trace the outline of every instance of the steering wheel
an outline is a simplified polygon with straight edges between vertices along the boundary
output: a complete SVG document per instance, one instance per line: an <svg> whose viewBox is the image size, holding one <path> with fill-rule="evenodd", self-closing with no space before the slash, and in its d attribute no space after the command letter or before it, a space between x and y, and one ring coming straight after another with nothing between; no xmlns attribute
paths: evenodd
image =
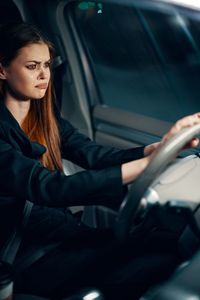
<svg viewBox="0 0 200 300"><path fill-rule="evenodd" d="M165 170L168 165L177 155L180 150L194 137L200 133L200 123L191 127L185 128L171 138L160 147L155 152L154 156L149 164L142 174L137 178L131 186L125 198L120 206L118 214L116 218L115 229L114 227L116 237L120 240L123 240L128 237L131 227L137 214L142 206L142 199L144 195L148 188L159 175Z"/></svg>

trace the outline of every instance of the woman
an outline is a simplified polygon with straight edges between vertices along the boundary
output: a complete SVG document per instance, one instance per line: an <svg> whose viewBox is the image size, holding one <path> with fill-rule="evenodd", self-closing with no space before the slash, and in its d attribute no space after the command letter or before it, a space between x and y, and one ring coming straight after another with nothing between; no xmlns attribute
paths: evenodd
<svg viewBox="0 0 200 300"><path fill-rule="evenodd" d="M35 27L27 23L3 25L0 30L0 137L0 224L3 229L0 236L1 248L20 219L26 198L34 204L22 243L16 259L18 261L28 254L35 245L43 245L63 242L58 247L47 254L21 273L16 270L15 290L28 292L52 298L63 297L78 287L91 286L99 287L104 292L108 299L123 299L128 299L129 290L133 291L135 299L151 284L157 281L158 277L163 278L173 269L176 260L173 247L165 247L164 255L156 255L161 251L161 247L155 251L149 243L145 251L141 250L144 244L137 245L135 241L127 241L127 245L118 245L111 232L88 228L78 220L65 208L69 206L84 205L119 205L124 195L124 187L133 181L147 167L160 143L134 149L122 150L99 146L80 133L57 113L54 113L52 98L51 65L53 58L53 50L52 46ZM200 123L200 113L179 120L165 136L161 143L167 140L182 128ZM71 176L65 176L63 172L61 158L67 159L81 166L86 170ZM198 146L198 139L193 139L188 146L193 147ZM159 274L153 275L156 266L161 266Z"/></svg>

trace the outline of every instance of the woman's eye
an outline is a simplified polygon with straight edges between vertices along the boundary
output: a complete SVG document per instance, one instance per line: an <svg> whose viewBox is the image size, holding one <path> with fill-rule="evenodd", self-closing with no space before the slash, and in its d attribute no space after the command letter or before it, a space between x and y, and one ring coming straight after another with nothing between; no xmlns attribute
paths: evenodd
<svg viewBox="0 0 200 300"><path fill-rule="evenodd" d="M25 66L28 68L26 69L32 70L36 68L36 65L34 64L29 65Z"/></svg>
<svg viewBox="0 0 200 300"><path fill-rule="evenodd" d="M46 67L44 68L50 68L51 64L51 62L46 62L44 66Z"/></svg>

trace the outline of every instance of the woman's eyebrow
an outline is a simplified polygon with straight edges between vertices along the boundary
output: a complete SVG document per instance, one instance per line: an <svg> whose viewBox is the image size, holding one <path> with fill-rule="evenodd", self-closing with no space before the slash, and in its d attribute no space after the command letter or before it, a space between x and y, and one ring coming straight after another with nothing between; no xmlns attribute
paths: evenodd
<svg viewBox="0 0 200 300"><path fill-rule="evenodd" d="M39 64L42 62L40 61L32 60L28 60L27 63L30 62L34 63Z"/></svg>
<svg viewBox="0 0 200 300"><path fill-rule="evenodd" d="M27 63L29 62L33 62L37 64L43 63L41 62L43 61L32 60L28 60ZM49 59L44 62L51 62L51 59Z"/></svg>

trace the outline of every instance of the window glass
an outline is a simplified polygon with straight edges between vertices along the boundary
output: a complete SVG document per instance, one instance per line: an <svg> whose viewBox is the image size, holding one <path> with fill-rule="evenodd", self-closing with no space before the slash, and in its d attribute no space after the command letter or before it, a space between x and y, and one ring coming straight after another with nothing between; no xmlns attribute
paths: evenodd
<svg viewBox="0 0 200 300"><path fill-rule="evenodd" d="M142 12L154 37L155 41L158 45L162 59L168 64L174 65L181 64L190 64L190 59L196 56L195 50L192 43L191 39L191 35L188 29L188 20L177 12L169 13L165 13L158 11L147 10L143 10Z"/></svg>
<svg viewBox="0 0 200 300"><path fill-rule="evenodd" d="M199 52L200 40L200 22L182 15L173 9L165 11L151 8L144 8L105 3L81 2L75 5L74 14L74 18L81 36L82 40L89 55L100 93L102 103L111 106L168 121L173 121L182 116L199 110L200 88L199 90L200 70L199 64L200 58Z"/></svg>

